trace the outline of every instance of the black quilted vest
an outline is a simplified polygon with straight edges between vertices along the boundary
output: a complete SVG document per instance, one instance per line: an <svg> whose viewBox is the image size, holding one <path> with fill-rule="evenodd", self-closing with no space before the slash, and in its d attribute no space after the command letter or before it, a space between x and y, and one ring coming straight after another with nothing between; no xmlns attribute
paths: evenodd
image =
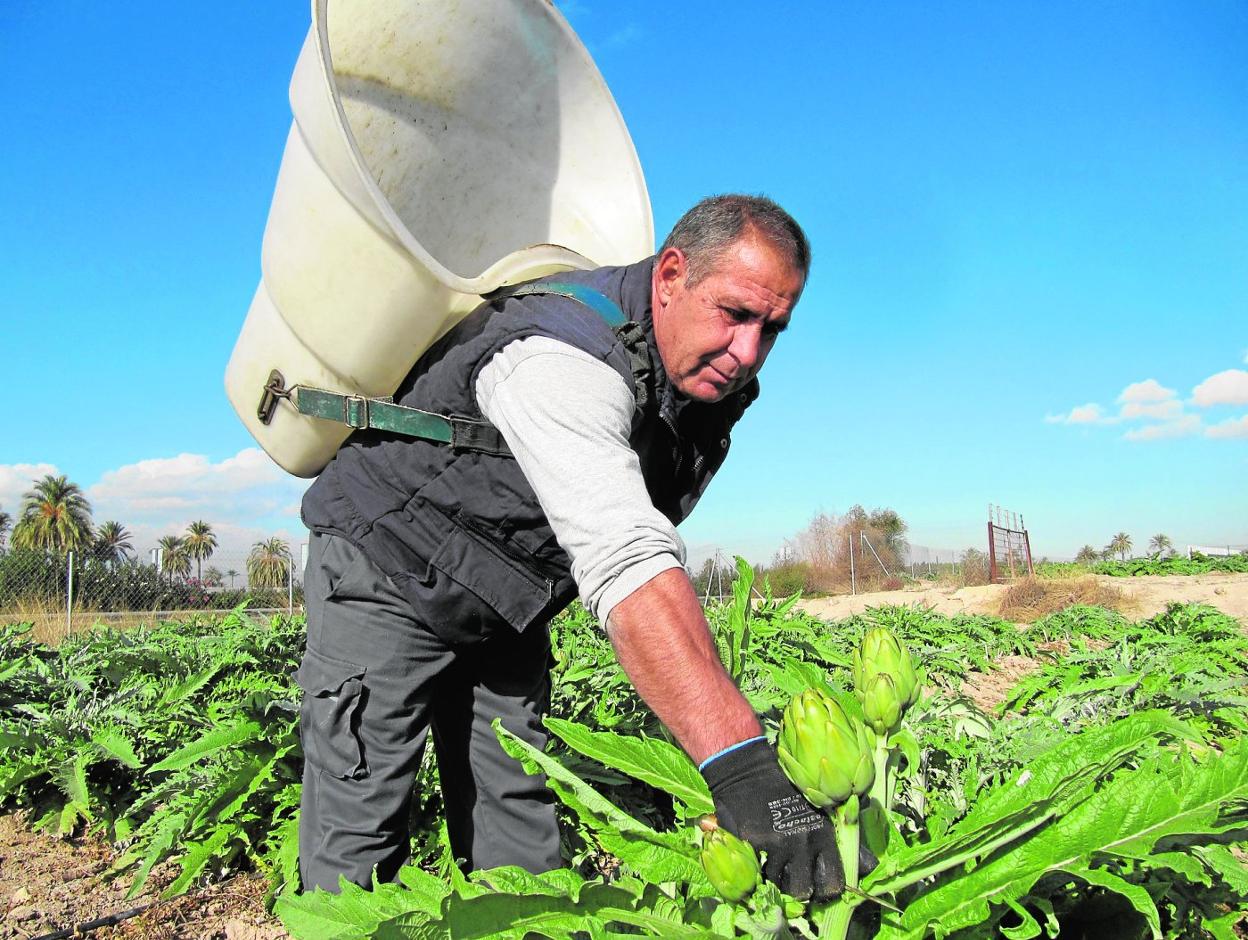
<svg viewBox="0 0 1248 940"><path fill-rule="evenodd" d="M546 622L577 596L568 556L559 545L533 491L514 459L368 429L354 433L305 494L301 513L308 528L345 537L392 580L431 629L453 642L478 640L505 624L517 630ZM630 437L654 505L676 524L688 515L727 454L730 429L757 395L757 381L721 402L709 404L684 399L672 389L654 344L650 304L652 257L632 265L557 275L548 279L589 285L614 300L631 322L616 332L590 307L566 297L547 295L511 297L482 305L433 346L417 363L395 395L395 402L428 411L483 420L473 392L479 371L503 346L528 336L543 335L574 345L611 366L633 387L637 403Z"/></svg>

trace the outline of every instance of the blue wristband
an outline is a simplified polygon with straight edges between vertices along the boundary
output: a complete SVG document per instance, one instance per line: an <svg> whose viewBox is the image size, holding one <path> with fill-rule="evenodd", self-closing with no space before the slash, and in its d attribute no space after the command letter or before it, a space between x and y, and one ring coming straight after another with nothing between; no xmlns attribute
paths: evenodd
<svg viewBox="0 0 1248 940"><path fill-rule="evenodd" d="M758 741L762 741L766 740L765 736L761 735L752 737L729 746L719 751L707 758L698 765L699 772L703 771L709 764L721 757L744 746Z"/></svg>

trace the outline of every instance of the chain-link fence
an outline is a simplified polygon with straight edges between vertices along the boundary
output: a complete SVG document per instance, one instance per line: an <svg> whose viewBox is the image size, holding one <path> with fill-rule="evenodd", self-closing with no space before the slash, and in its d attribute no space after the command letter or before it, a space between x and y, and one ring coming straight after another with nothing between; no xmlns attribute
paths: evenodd
<svg viewBox="0 0 1248 940"><path fill-rule="evenodd" d="M33 623L38 638L50 641L98 623L116 626L226 612L246 601L251 611L292 613L303 607L302 577L307 546L273 538L257 544L248 552L214 551L198 558L176 550L154 549L144 555L103 558L88 552L51 553L32 549L13 549L0 553L0 624Z"/></svg>

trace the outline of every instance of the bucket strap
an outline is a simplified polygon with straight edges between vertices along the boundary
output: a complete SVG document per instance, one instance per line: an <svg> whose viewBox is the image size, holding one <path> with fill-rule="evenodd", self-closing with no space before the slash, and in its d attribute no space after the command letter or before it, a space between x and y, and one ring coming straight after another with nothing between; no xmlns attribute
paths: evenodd
<svg viewBox="0 0 1248 940"><path fill-rule="evenodd" d="M300 385L285 388L280 373L273 371L258 410L259 419L266 424L270 421L278 399L288 399L299 413L312 417L343 423L356 430L374 429L450 445L455 450L468 450L502 456L513 456L501 433L487 421L438 414L395 403L391 397L377 398L346 394ZM512 296L553 294L573 299L594 310L615 330L630 322L617 305L603 294L585 285L559 282L527 282L493 291L484 298L490 301Z"/></svg>

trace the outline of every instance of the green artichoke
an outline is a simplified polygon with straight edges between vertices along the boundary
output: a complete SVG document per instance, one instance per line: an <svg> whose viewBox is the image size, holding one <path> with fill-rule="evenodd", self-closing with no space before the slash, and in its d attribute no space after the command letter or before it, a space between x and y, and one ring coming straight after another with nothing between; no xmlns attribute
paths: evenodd
<svg viewBox="0 0 1248 940"><path fill-rule="evenodd" d="M889 673L879 673L867 679L866 687L862 695L862 705L867 724L880 737L886 737L898 729L903 711L903 703L898 693L896 685Z"/></svg>
<svg viewBox="0 0 1248 940"><path fill-rule="evenodd" d="M734 903L742 901L752 893L759 883L761 875L758 857L752 846L722 828L714 828L704 834L700 856L702 866L717 893L726 900Z"/></svg>
<svg viewBox="0 0 1248 940"><path fill-rule="evenodd" d="M889 629L882 627L876 627L867 631L858 649L854 651L852 671L856 696L865 704L865 697L872 678L881 674L889 675L901 705L902 714L918 700L921 684L908 651Z"/></svg>
<svg viewBox="0 0 1248 940"><path fill-rule="evenodd" d="M845 713L839 703L820 691L809 689L793 699L784 711L776 752L782 769L798 789L815 805L822 808L842 804L853 794L863 794L870 789L875 775L872 748L862 721Z"/></svg>

